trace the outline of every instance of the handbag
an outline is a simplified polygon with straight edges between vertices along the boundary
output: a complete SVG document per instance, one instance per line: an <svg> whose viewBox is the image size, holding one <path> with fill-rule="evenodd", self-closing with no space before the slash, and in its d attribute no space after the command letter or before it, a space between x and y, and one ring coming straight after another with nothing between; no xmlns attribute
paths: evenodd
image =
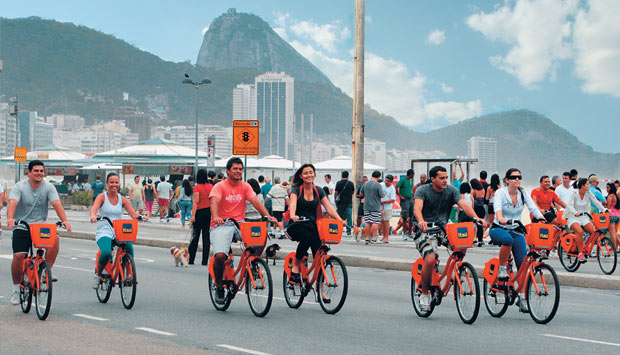
<svg viewBox="0 0 620 355"><path fill-rule="evenodd" d="M348 179L347 182L343 188L343 189L341 193L340 192L338 196L336 196L335 201L336 203L340 202L341 196L342 196L342 192L343 192L344 192L350 182Z"/></svg>

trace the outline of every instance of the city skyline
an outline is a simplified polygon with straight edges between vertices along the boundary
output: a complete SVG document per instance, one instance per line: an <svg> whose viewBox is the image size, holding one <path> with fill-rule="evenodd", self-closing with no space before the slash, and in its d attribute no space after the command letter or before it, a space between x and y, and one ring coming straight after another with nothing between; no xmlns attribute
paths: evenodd
<svg viewBox="0 0 620 355"><path fill-rule="evenodd" d="M382 113L395 117L400 123L422 132L451 124L470 117L514 109L527 108L545 115L589 145L602 152L617 152L613 130L602 129L613 124L620 105L620 89L615 79L619 70L620 22L613 19L620 11L618 2L565 1L561 2L531 1L488 1L481 0L459 5L440 1L431 3L390 2L386 4L366 3L366 102ZM352 59L354 2L332 2L320 1L309 4L270 0L258 4L248 1L220 4L189 1L183 7L163 2L137 2L129 4L112 1L105 4L66 1L56 4L36 1L6 4L2 15L10 18L34 15L88 26L113 35L166 60L195 62L203 34L212 20L234 6L238 11L257 14L270 24L278 34L326 74L334 84L350 95L352 90ZM595 124L583 124L584 120Z"/></svg>

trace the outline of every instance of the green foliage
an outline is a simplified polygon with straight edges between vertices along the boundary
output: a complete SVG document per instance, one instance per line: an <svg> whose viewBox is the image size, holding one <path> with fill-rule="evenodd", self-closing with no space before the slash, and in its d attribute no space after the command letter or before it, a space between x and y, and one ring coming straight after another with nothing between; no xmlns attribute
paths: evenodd
<svg viewBox="0 0 620 355"><path fill-rule="evenodd" d="M92 205L92 190L90 191L80 191L74 192L71 196L71 201L73 205L88 206Z"/></svg>

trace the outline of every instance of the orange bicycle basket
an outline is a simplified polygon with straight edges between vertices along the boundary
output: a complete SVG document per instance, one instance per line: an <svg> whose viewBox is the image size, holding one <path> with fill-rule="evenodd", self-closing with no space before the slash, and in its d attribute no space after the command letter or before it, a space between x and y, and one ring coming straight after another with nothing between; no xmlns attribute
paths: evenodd
<svg viewBox="0 0 620 355"><path fill-rule="evenodd" d="M531 223L526 226L526 237L529 247L540 250L547 250L553 248L553 242L555 230L553 226L548 224L540 223Z"/></svg>
<svg viewBox="0 0 620 355"><path fill-rule="evenodd" d="M116 237L119 242L135 242L138 230L138 221L135 219L120 219L115 221L114 219L113 224Z"/></svg>
<svg viewBox="0 0 620 355"><path fill-rule="evenodd" d="M475 239L476 235L473 222L464 222L462 223L455 223L447 224L445 228L450 245L455 249L464 249L472 247Z"/></svg>
<svg viewBox="0 0 620 355"><path fill-rule="evenodd" d="M317 225L320 239L327 244L339 244L341 240L343 229L343 221L340 221L333 219L322 218L317 220Z"/></svg>
<svg viewBox="0 0 620 355"><path fill-rule="evenodd" d="M266 241L267 235L267 222L245 222L239 224L243 243L247 246L264 246Z"/></svg>
<svg viewBox="0 0 620 355"><path fill-rule="evenodd" d="M593 223L595 227L597 230L610 228L609 227L610 217L610 213L600 213L596 214L593 214L592 217Z"/></svg>
<svg viewBox="0 0 620 355"><path fill-rule="evenodd" d="M49 248L53 247L56 241L57 235L57 224L38 223L34 223L29 225L32 242L36 248Z"/></svg>
<svg viewBox="0 0 620 355"><path fill-rule="evenodd" d="M572 252L576 251L575 245L575 240L576 236L573 234L567 234L563 236L562 235L560 243L563 249L567 252Z"/></svg>
<svg viewBox="0 0 620 355"><path fill-rule="evenodd" d="M557 221L563 226L567 224L567 220L562 219L564 210L561 210L556 212Z"/></svg>

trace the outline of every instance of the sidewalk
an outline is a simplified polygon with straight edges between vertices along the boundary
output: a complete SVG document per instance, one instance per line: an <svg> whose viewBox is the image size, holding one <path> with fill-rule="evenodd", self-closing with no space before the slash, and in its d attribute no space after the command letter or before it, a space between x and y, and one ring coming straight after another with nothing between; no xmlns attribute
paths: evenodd
<svg viewBox="0 0 620 355"><path fill-rule="evenodd" d="M374 268L405 271L410 271L412 263L420 257L413 241L403 241L403 236L390 236L390 244L374 243L367 245L362 242L358 243L350 236L344 236L340 244L332 246L331 254L339 256L348 266ZM612 275L604 275L599 268L596 258L591 258L574 273L568 273L561 265L557 256L552 256L547 262L555 269L561 285L566 286L595 288L611 290L620 290L620 265ZM168 222L160 222L157 216L149 222L140 223L138 238L135 244L140 245L168 248L188 243L190 238L188 226L182 227L179 219L172 219ZM97 224L88 223L89 217L88 211L67 211L69 221L72 225L73 232L58 230L61 237L85 239L94 240L94 232ZM498 255L498 248L494 246L486 246L470 248L465 259L474 266L479 277L482 277L485 262ZM278 243L282 249L277 252L277 259L281 260L290 252L295 251L298 243L285 239L268 240L267 244ZM440 255L440 268L447 260L449 255L446 248L441 248ZM239 244L234 244L233 249L236 253L240 252ZM4 232L3 237L8 238L11 233ZM50 215L50 222L54 218L53 211Z"/></svg>

